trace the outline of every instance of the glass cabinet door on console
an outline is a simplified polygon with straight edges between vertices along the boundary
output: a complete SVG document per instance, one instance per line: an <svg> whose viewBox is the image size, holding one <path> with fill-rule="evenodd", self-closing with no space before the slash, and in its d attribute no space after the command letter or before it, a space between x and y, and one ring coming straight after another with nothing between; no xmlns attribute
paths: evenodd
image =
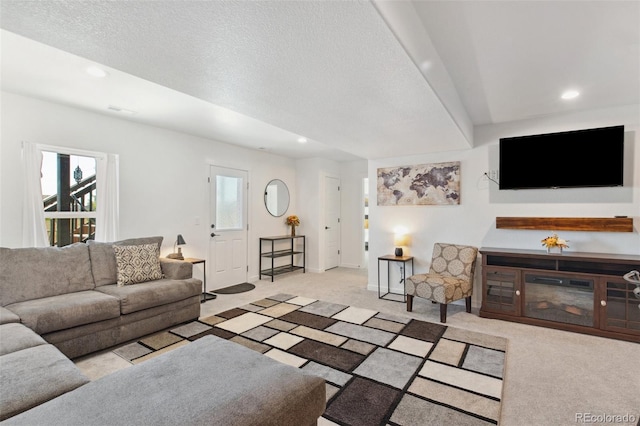
<svg viewBox="0 0 640 426"><path fill-rule="evenodd" d="M590 327L594 327L594 286L595 282L593 278L546 273L524 273L524 310L523 315L526 317L558 322L566 324L572 324Z"/></svg>
<svg viewBox="0 0 640 426"><path fill-rule="evenodd" d="M516 315L520 315L520 273L517 271L506 269L487 267L485 273L485 282L483 299L484 309L500 313L508 313Z"/></svg>
<svg viewBox="0 0 640 426"><path fill-rule="evenodd" d="M603 278L605 285L606 296L599 301L601 312L601 328L608 330L632 334L636 334L640 337L640 300L634 294L634 290L637 285L624 281L626 280L610 277Z"/></svg>

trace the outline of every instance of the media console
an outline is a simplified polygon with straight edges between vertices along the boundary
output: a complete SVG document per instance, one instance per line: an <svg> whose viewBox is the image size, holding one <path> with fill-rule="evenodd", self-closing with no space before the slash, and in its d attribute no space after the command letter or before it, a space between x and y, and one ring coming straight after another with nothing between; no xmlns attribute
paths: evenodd
<svg viewBox="0 0 640 426"><path fill-rule="evenodd" d="M480 311L481 317L505 320L625 340L640 343L640 300L634 294L635 285L624 280L622 276L632 270L640 270L640 256L593 253L575 253L551 254L541 250L481 248L482 262L482 305Z"/></svg>

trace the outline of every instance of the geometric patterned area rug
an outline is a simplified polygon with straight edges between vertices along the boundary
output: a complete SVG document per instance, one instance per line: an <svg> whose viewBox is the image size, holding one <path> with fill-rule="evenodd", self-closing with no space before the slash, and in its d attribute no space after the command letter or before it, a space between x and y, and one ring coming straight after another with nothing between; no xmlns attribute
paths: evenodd
<svg viewBox="0 0 640 426"><path fill-rule="evenodd" d="M148 336L113 351L132 363L138 363L176 348L206 335L212 334L238 343L274 359L322 377L326 380L327 407L320 424L359 425L414 425L421 424L480 425L497 424L500 416L507 339L385 313L286 294L278 294L273 296L165 331Z"/></svg>

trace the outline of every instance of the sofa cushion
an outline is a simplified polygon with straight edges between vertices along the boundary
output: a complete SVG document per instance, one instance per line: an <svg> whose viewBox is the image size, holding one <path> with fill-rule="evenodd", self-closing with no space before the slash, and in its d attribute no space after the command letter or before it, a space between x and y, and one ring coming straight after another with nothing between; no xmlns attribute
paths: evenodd
<svg viewBox="0 0 640 426"><path fill-rule="evenodd" d="M23 323L37 333L41 334L118 317L120 313L120 304L118 299L98 291L83 291L63 295L31 300L10 305L7 308L19 315Z"/></svg>
<svg viewBox="0 0 640 426"><path fill-rule="evenodd" d="M117 285L120 286L157 280L162 278L162 272L159 259L159 247L154 244L146 244L142 245L122 246L114 245L113 247L115 252L117 268Z"/></svg>
<svg viewBox="0 0 640 426"><path fill-rule="evenodd" d="M105 286L98 287L96 290L117 298L120 300L120 308L122 314L127 314L154 307L179 301L201 294L201 281L196 279L190 279L177 281L173 280L163 279L160 280L120 287L114 284Z"/></svg>
<svg viewBox="0 0 640 426"><path fill-rule="evenodd" d="M95 287L92 273L88 247L83 243L75 243L66 247L27 248L14 249L0 248L0 305L5 306L19 302L86 290L91 290Z"/></svg>
<svg viewBox="0 0 640 426"><path fill-rule="evenodd" d="M155 237L150 237L127 239L115 242L98 242L91 240L87 242L88 247L91 260L91 265L94 279L97 287L117 283L117 265L113 245L128 245L157 244L160 249L163 239L160 235Z"/></svg>
<svg viewBox="0 0 640 426"><path fill-rule="evenodd" d="M43 338L27 327L21 324L15 323L0 325L0 356L3 355L21 350L31 347L47 344L47 343Z"/></svg>
<svg viewBox="0 0 640 426"><path fill-rule="evenodd" d="M33 347L3 355L0 364L0 383L2 383L2 392L0 392L0 420L3 420L57 397L89 382L89 380L74 364L52 345L48 344ZM55 424L50 422L44 422L50 424Z"/></svg>
<svg viewBox="0 0 640 426"><path fill-rule="evenodd" d="M16 314L5 308L0 306L0 325L2 324L15 323L19 323L20 319Z"/></svg>

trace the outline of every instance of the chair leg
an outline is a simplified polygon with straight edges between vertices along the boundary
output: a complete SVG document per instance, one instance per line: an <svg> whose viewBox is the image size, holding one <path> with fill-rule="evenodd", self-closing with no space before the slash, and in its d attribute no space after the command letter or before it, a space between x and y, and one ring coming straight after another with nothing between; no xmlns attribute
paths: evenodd
<svg viewBox="0 0 640 426"><path fill-rule="evenodd" d="M469 296L465 298L466 306L466 311L467 313L471 313L471 296Z"/></svg>
<svg viewBox="0 0 640 426"><path fill-rule="evenodd" d="M412 312L413 297L415 296L411 295L408 295L407 293L406 297L407 309L408 312Z"/></svg>
<svg viewBox="0 0 640 426"><path fill-rule="evenodd" d="M440 322L442 323L446 323L447 309L448 304L441 303L440 306Z"/></svg>

